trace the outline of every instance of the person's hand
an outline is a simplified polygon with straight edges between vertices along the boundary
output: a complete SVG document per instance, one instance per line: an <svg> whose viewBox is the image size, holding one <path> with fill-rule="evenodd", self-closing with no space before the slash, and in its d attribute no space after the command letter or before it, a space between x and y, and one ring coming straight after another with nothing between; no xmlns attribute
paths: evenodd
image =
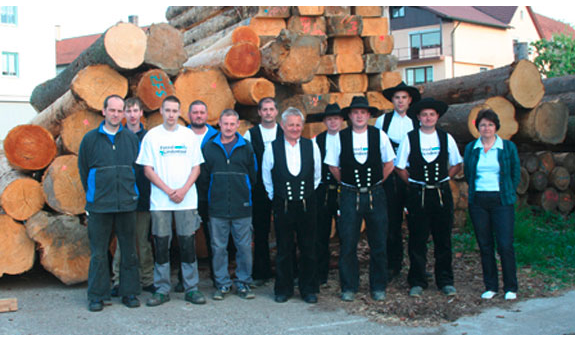
<svg viewBox="0 0 575 340"><path fill-rule="evenodd" d="M178 188L180 189L173 190L169 196L171 201L178 204L182 202L187 192L184 188Z"/></svg>

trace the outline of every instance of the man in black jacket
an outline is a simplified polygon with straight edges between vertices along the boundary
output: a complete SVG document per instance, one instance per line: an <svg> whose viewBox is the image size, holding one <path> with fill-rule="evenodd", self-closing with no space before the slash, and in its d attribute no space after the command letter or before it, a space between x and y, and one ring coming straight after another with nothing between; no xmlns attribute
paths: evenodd
<svg viewBox="0 0 575 340"><path fill-rule="evenodd" d="M134 169L134 164L138 154L139 144L138 137L120 125L124 114L124 100L119 96L113 95L106 98L102 113L105 119L99 127L87 133L81 143L78 156L78 166L81 179L86 195L86 210L88 218L88 231L91 253L88 284L89 311L99 311L103 310L103 301L110 299L110 274L108 264L108 246L112 231L115 231L121 250L121 259L119 293L124 304L131 308L140 306L140 302L136 297L141 291L139 282L138 259L135 242L135 229L136 217L135 212L138 202L138 194Z"/></svg>
<svg viewBox="0 0 575 340"><path fill-rule="evenodd" d="M233 110L227 109L222 112L219 121L220 133L206 143L202 150L205 162L202 166L199 183L205 189L200 192L207 192L208 211L210 219L209 225L211 238L212 260L216 290L213 296L213 300L222 300L229 291L232 283L228 269L228 254L227 249L230 232L236 248L236 278L234 282L238 296L247 299L255 298L248 285L252 282L252 255L251 251L252 229L252 207L251 190L256 180L255 156L250 142L246 141L237 131L239 124L239 115Z"/></svg>

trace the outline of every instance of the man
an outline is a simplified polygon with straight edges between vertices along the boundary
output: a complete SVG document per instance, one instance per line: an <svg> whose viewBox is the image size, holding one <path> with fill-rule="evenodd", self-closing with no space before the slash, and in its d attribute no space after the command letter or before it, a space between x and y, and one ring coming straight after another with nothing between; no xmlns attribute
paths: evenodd
<svg viewBox="0 0 575 340"><path fill-rule="evenodd" d="M327 284L329 270L330 254L329 248L332 220L335 218L337 227L338 213L338 183L329 170L328 166L322 162L322 177L321 182L316 191L317 207L317 227L316 250L318 265L318 279L321 286ZM322 160L324 160L327 152L339 137L338 133L341 129L344 119L338 104L329 104L320 118L322 118L327 130L319 134L314 139L318 146L320 151Z"/></svg>
<svg viewBox="0 0 575 340"><path fill-rule="evenodd" d="M403 250L402 227L403 217L406 200L406 184L399 178L395 172L392 172L389 178L383 183L387 198L394 197L387 200L388 217L389 221L387 246L388 264L390 279L398 276L401 272L403 259ZM408 86L403 81L398 85L384 90L383 94L386 99L393 103L394 107L394 111L383 115L378 118L374 125L377 129L382 129L388 136L396 154L399 144L406 134L418 126L407 114L407 110L409 106L419 101L421 96L417 88Z"/></svg>
<svg viewBox="0 0 575 340"><path fill-rule="evenodd" d="M121 122L124 116L124 102L121 96L111 95L105 99L102 113L105 120L99 127L87 133L82 140L78 156L78 167L83 187L86 193L86 210L88 218L88 232L91 254L88 278L89 311L101 311L104 305L102 301L110 299L110 274L108 264L108 248L112 230L116 234L121 252L119 291L123 304L130 308L139 307L140 303L136 296L141 292L135 241L136 208L138 203L138 194L134 169L134 165L138 152L139 144L138 137L121 126Z"/></svg>
<svg viewBox="0 0 575 340"><path fill-rule="evenodd" d="M269 245L269 236L271 224L271 218L272 204L267 195L262 179L262 161L264 150L268 146L275 140L283 137L283 133L282 129L278 127L276 120L278 113L276 104L273 98L267 97L260 100L258 104L258 113L262 122L247 131L243 137L252 144L256 156L257 164L257 179L252 191L253 199L253 219L254 241L253 271L252 273L255 286L263 286L272 276L271 263Z"/></svg>
<svg viewBox="0 0 575 340"><path fill-rule="evenodd" d="M300 252L299 267L299 291L305 303L317 303L318 284L316 274L317 267L315 252L316 222L316 211L315 190L321 180L321 154L316 144L312 140L300 137L303 130L304 120L303 114L297 109L291 107L282 113L281 126L284 132L283 137L275 140L266 148L263 156L262 177L269 199L273 202L274 224L277 244L276 267L276 276L274 290L276 302L281 303L285 302L294 294L294 252L296 242ZM297 237L297 243L293 237Z"/></svg>
<svg viewBox="0 0 575 340"><path fill-rule="evenodd" d="M420 128L412 131L403 139L399 147L396 170L403 181L408 184L407 199L409 239L408 250L410 265L408 276L408 282L410 286L410 296L419 297L428 285L425 273L426 263L427 243L430 232L433 238L435 262L435 280L438 288L446 295L456 295L456 290L453 284L451 237L453 222L453 201L449 183L450 178L459 172L462 166L462 158L454 140L448 133L436 128L437 121L447 110L448 106L443 102L428 98L424 98L409 109L408 114L418 119L420 123Z"/></svg>
<svg viewBox="0 0 575 340"><path fill-rule="evenodd" d="M150 182L145 176L143 167L139 165L135 165L136 177L136 182L139 193L138 204L136 210L136 225L135 229L137 249L140 263L139 267L142 290L154 293L155 289L153 282L153 273L154 263L151 244L149 240L149 236L151 223L149 210L150 194ZM141 142L147 131L141 122L143 111L141 101L136 97L126 99L124 106L124 110L126 121L125 127L136 135ZM116 249L113 260L113 286L111 296L118 296L119 284L119 272L121 255L121 251L117 242Z"/></svg>
<svg viewBox="0 0 575 340"><path fill-rule="evenodd" d="M388 219L385 192L382 184L393 170L394 152L387 136L384 132L368 125L369 118L377 112L377 108L371 107L365 97L356 96L352 100L350 106L342 109L342 113L350 118L351 126L339 132L339 139L327 153L325 161L334 176L341 184L340 206L341 214L338 232L340 240L340 256L339 265L342 301L353 301L359 288L359 268L357 256L357 248L362 220L365 219L367 237L370 250L370 285L371 297L378 302L384 300L388 277L386 248Z"/></svg>
<svg viewBox="0 0 575 340"><path fill-rule="evenodd" d="M203 161L200 147L192 131L181 126L177 123L180 112L180 100L174 96L168 96L164 100L160 109L163 119L163 124L154 128L147 133L142 142L142 147L136 163L143 165L146 176L152 183L150 201L152 228L155 250L154 283L157 290L147 302L147 306L157 306L170 300L169 294L171 287L169 253L172 234L172 222L174 221L180 251L182 275L186 301L196 304L202 304L206 302L204 296L198 289L199 276L195 252L194 235L200 224L200 219L197 212L197 192L195 186L195 182L200 172L200 165Z"/></svg>
<svg viewBox="0 0 575 340"><path fill-rule="evenodd" d="M219 119L220 132L203 147L203 153L205 162L202 166L201 174L199 183L209 190L201 190L209 193L207 200L209 208L212 257L216 290L213 296L213 300L223 300L225 295L229 293L232 283L228 269L228 241L231 233L236 250L236 278L234 282L238 296L245 299L252 299L256 296L251 292L249 285L252 281L252 251L251 247L252 237L252 213L251 190L256 180L255 159L252 147L237 131L239 124L239 114L233 110L225 109Z"/></svg>

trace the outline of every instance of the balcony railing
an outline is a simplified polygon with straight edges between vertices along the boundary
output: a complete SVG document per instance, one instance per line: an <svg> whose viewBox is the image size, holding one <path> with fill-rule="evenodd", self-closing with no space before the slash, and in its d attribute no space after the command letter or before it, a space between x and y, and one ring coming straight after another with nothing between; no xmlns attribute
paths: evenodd
<svg viewBox="0 0 575 340"><path fill-rule="evenodd" d="M441 56L442 50L440 45L436 47L428 48L397 48L393 50L393 54L397 57L399 61L413 60L417 60L433 58Z"/></svg>

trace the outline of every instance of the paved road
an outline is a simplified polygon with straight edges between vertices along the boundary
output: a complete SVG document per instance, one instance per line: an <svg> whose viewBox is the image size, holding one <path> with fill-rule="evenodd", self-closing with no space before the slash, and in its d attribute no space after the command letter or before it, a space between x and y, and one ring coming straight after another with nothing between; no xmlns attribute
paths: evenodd
<svg viewBox="0 0 575 340"><path fill-rule="evenodd" d="M283 304L278 304L273 301L272 285L256 289L256 299L248 301L242 300L235 295L227 296L225 300L217 302L209 299L207 304L200 307L183 301L183 294L173 293L171 302L155 308L143 306L136 309L127 309L115 298L110 306L106 306L103 312L92 313L87 310L86 284L69 287L62 284L53 277L44 274L0 278L0 298L17 297L20 310L10 313L0 313L0 334L153 334L286 334L290 335L305 334L473 334L575 334L575 290L559 297L518 302L507 309L493 308L477 316L461 318L455 322L436 327L420 327L390 326L372 322L363 317L348 314L343 310L335 308L321 301L316 305L308 305L296 297ZM208 296L213 292L208 280L203 279L201 289ZM151 294L143 293L142 302Z"/></svg>

